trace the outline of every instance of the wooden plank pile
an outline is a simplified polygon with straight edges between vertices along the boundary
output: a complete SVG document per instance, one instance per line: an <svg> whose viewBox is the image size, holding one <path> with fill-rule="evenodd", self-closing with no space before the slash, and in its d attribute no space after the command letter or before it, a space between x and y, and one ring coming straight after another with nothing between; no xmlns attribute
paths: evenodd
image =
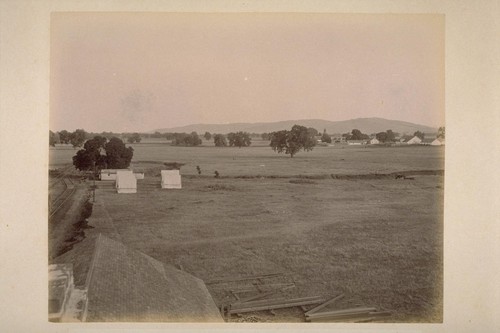
<svg viewBox="0 0 500 333"><path fill-rule="evenodd" d="M292 307L319 304L325 300L320 296L293 298L277 297L278 294L282 294L287 289L295 288L295 283L283 281L278 282L275 280L287 280L283 273L274 273L268 274L235 278L231 277L217 279L205 282L208 285L221 284L226 285L226 291L232 295L233 300L225 300L219 303L219 305L222 315L226 318L236 314L239 318L245 313L261 311L268 311L273 314L273 310ZM233 285L230 289L228 285ZM277 298L268 298L273 296Z"/></svg>
<svg viewBox="0 0 500 333"><path fill-rule="evenodd" d="M391 313L387 311L379 311L374 307L360 307L338 310L317 312L320 310L340 299L345 296L341 294L305 312L306 321L311 322L367 322L376 320L382 317L386 317L391 315Z"/></svg>
<svg viewBox="0 0 500 333"><path fill-rule="evenodd" d="M322 302L325 300L318 296L311 296L313 297L290 298L279 298L242 302L237 302L230 304L227 310L227 314L238 314L258 311L279 309L300 306L317 304Z"/></svg>
<svg viewBox="0 0 500 333"><path fill-rule="evenodd" d="M227 298L218 302L221 313L223 317L229 319L233 314L241 318L246 318L244 314L249 314L252 312L267 311L275 316L274 310L287 308L300 307L304 313L306 322L368 322L392 315L386 311L379 311L374 307L358 307L336 310L331 310L325 309L330 305L343 298L343 294L338 295L328 300L321 296L293 297L283 297L284 291L291 288L295 288L296 284L284 281L269 281L283 278L283 273L275 273L269 274L236 278L231 277L218 279L206 282L207 285L221 284L225 286L224 290ZM313 308L307 309L308 306L313 306Z"/></svg>

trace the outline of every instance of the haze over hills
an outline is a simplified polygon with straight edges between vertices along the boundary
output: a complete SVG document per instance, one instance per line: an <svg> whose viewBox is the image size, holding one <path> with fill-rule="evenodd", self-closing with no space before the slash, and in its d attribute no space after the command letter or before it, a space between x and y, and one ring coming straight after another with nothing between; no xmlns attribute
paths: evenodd
<svg viewBox="0 0 500 333"><path fill-rule="evenodd" d="M319 119L290 120L284 121L260 123L240 123L218 124L194 124L180 127L164 128L153 130L161 133L170 132L184 132L189 133L195 131L200 134L207 132L225 134L232 132L243 131L251 133L267 133L286 129L288 130L295 124L314 128L321 132L325 129L330 134L345 133L350 132L354 129L358 129L365 134L370 134L385 131L390 129L395 132L402 134L412 134L417 131L428 133L437 133L437 128L408 122L381 118L359 118L343 121L331 121Z"/></svg>

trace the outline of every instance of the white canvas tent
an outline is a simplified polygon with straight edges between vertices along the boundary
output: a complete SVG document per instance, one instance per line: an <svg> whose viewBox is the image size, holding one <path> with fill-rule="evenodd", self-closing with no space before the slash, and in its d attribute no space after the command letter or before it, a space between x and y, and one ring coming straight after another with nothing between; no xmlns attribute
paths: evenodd
<svg viewBox="0 0 500 333"><path fill-rule="evenodd" d="M413 144L420 144L422 141L419 137L415 136L406 143L410 145Z"/></svg>
<svg viewBox="0 0 500 333"><path fill-rule="evenodd" d="M130 170L118 170L116 174L116 184L117 192L120 193L136 193L137 191L137 180L132 171Z"/></svg>
<svg viewBox="0 0 500 333"><path fill-rule="evenodd" d="M179 170L161 170L161 186L162 188L171 189L180 189L182 188L181 181L181 176L179 172Z"/></svg>

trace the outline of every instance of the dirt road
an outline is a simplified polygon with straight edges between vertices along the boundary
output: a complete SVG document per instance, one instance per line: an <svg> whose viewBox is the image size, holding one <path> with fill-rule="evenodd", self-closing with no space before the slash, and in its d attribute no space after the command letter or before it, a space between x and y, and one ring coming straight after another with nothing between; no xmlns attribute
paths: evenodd
<svg viewBox="0 0 500 333"><path fill-rule="evenodd" d="M89 213L90 206L87 204L90 188L88 183L75 183L75 191L68 192L70 197L63 204L49 219L48 233L49 239L49 262L59 255L71 249L72 245L83 238L83 230L84 224L82 222Z"/></svg>

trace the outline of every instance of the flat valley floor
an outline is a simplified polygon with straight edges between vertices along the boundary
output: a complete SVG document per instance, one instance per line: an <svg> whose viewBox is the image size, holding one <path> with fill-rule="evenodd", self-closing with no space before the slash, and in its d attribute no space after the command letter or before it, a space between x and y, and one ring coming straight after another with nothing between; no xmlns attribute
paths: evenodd
<svg viewBox="0 0 500 333"><path fill-rule="evenodd" d="M62 258L76 262L76 282L81 283L85 277L78 275L78 263L87 260L73 250L87 243L80 239L92 239L101 233L163 262L180 268L204 280L218 306L233 301L236 292L241 298L256 292L256 287L251 281L225 282L221 280L260 275L270 275L260 281L262 285L291 285L282 294L286 297L321 296L329 298L341 293L346 296L333 307L372 306L392 313L386 322L443 322L443 245L444 147L316 147L311 153L300 152L293 159L275 153L268 147L257 145L249 148L175 147L159 143L133 144L135 150L131 168L144 170L145 180L138 180L137 194L117 194L113 182L99 180L88 226L80 231L78 242L68 230L63 238L49 234L50 246L56 248L65 242L69 245L50 260L57 263ZM296 308L231 317L230 321L304 322L303 312ZM182 190L165 190L160 188L160 172L163 162L182 162ZM51 151L51 161L58 167L63 166L76 151L58 147ZM90 188L91 181L81 181L76 188ZM50 222L58 226L64 218ZM220 178L212 177L215 170L221 174ZM196 165L201 168L202 174L198 175ZM406 176L397 179L399 173Z"/></svg>

